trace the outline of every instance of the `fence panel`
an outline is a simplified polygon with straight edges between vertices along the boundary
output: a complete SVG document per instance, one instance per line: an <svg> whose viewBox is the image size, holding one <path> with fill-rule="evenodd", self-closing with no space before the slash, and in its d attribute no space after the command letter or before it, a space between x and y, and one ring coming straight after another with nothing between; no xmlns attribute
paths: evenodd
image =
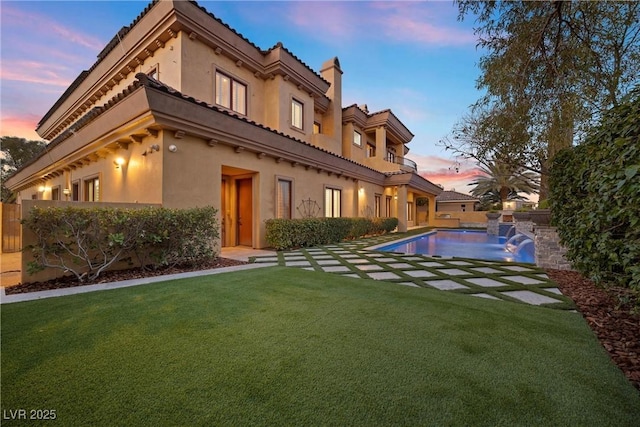
<svg viewBox="0 0 640 427"><path fill-rule="evenodd" d="M2 204L2 252L7 253L21 251L21 226L20 222L21 218L21 205L15 204Z"/></svg>

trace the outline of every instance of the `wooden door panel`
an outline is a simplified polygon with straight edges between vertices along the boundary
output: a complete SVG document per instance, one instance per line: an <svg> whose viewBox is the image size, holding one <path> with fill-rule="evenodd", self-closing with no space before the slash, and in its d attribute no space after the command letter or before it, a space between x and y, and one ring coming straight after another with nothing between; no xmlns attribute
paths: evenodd
<svg viewBox="0 0 640 427"><path fill-rule="evenodd" d="M238 244L244 246L252 246L252 229L253 225L252 206L252 179L242 179L237 181L237 185L238 223Z"/></svg>

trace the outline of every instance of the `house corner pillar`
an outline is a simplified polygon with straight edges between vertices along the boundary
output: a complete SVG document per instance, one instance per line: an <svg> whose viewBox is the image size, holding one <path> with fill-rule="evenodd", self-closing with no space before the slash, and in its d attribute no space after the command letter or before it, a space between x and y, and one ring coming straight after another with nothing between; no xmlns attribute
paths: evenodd
<svg viewBox="0 0 640 427"><path fill-rule="evenodd" d="M407 213L407 209L408 193L406 185L399 185L397 193L397 206L398 228L398 232L406 232L408 228Z"/></svg>

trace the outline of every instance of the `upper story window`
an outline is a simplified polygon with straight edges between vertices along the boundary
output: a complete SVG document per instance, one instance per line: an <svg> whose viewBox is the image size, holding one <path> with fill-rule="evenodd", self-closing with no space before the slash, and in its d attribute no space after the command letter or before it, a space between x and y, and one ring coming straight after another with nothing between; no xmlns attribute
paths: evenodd
<svg viewBox="0 0 640 427"><path fill-rule="evenodd" d="M52 188L52 200L61 200L60 197L60 186L55 186L57 187Z"/></svg>
<svg viewBox="0 0 640 427"><path fill-rule="evenodd" d="M159 80L159 76L158 69L157 67L154 67L146 73L147 75L148 76L156 80Z"/></svg>
<svg viewBox="0 0 640 427"><path fill-rule="evenodd" d="M299 101L295 99L292 99L291 108L291 125L296 128L303 129L303 104Z"/></svg>
<svg viewBox="0 0 640 427"><path fill-rule="evenodd" d="M313 133L316 134L320 134L322 130L321 124L318 122L314 122L313 129Z"/></svg>
<svg viewBox="0 0 640 427"><path fill-rule="evenodd" d="M362 145L362 136L358 131L354 131L353 142L355 145L360 146Z"/></svg>
<svg viewBox="0 0 640 427"><path fill-rule="evenodd" d="M396 155L394 150L393 152L392 149L389 149L387 153L387 161L392 162L390 163L395 163L396 159Z"/></svg>
<svg viewBox="0 0 640 427"><path fill-rule="evenodd" d="M244 84L227 75L217 71L216 74L216 104L236 112L243 115L246 115L246 110L247 86Z"/></svg>

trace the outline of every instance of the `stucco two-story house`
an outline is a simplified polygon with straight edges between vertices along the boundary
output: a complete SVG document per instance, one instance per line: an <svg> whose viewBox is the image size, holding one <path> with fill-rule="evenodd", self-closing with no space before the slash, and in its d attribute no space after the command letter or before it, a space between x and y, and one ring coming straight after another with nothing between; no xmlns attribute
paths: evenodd
<svg viewBox="0 0 640 427"><path fill-rule="evenodd" d="M429 197L435 218L435 197L443 190L417 174L415 164L405 157L413 135L391 110L370 113L364 106L342 106L342 70L338 58L330 58L316 72L279 43L264 51L193 1L160 1L149 4L129 26L122 28L99 55L93 67L81 73L40 121L36 130L49 143L46 151L9 178L5 184L18 194L19 201L28 199L97 202L155 204L175 208L211 205L218 208L222 227L222 246L244 245L256 248L266 247L264 220L271 218L298 218L307 216L398 217L401 232L416 221L416 197Z"/></svg>

